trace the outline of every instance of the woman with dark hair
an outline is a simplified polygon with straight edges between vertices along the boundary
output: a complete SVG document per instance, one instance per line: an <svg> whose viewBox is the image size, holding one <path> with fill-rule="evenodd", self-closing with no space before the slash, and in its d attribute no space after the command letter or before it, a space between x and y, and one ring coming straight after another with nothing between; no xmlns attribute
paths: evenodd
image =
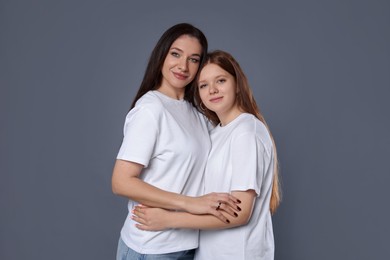
<svg viewBox="0 0 390 260"><path fill-rule="evenodd" d="M280 202L280 193L278 167L275 143L263 116L259 110L245 75L236 60L228 53L221 51L216 51L209 54L205 64L200 72L195 93L195 99L200 109L216 126L210 133L212 145L205 172L205 193L212 191L229 192L241 201L241 213L228 223L223 222L211 215L196 215L184 212L172 212L161 209L142 206L137 206L134 211L133 219L138 222L137 227L143 230L162 230L171 228L194 229L201 229L199 247L196 253L195 259L226 259L269 260L274 259L274 241L271 214L275 212ZM226 205L219 203L217 207L222 212Z"/></svg>
<svg viewBox="0 0 390 260"><path fill-rule="evenodd" d="M212 193L201 197L203 174L210 146L210 141L207 122L204 117L194 106L192 84L197 75L199 67L204 61L207 51L207 41L204 35L200 30L189 24L184 23L173 26L164 33L153 50L142 83L129 112L126 117L124 129L124 136L113 171L112 180L112 188L114 193L129 199L128 208L129 212L122 229L118 246L117 259L151 259L156 256L160 259L193 259L194 249L198 247L198 230L175 229L158 232L143 232L135 227L135 223L131 218L133 207L140 203L153 207L157 207L173 210L190 212L196 214L212 214L222 221L229 221L226 216L216 209L219 202L223 202L227 207L235 207L236 198L226 193ZM230 214L234 214L230 208Z"/></svg>

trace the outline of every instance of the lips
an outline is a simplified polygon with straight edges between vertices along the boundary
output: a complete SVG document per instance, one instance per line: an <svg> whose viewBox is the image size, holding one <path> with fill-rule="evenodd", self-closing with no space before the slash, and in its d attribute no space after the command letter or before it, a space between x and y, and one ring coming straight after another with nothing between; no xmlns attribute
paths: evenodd
<svg viewBox="0 0 390 260"><path fill-rule="evenodd" d="M223 97L216 97L209 100L211 103L216 103L222 100Z"/></svg>
<svg viewBox="0 0 390 260"><path fill-rule="evenodd" d="M188 75L174 72L172 72L175 77L180 80L186 80L189 76Z"/></svg>

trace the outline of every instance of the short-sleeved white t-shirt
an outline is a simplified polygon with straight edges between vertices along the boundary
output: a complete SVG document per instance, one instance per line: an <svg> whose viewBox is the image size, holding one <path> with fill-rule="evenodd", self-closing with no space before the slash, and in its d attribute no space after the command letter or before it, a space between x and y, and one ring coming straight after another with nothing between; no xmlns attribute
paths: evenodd
<svg viewBox="0 0 390 260"><path fill-rule="evenodd" d="M205 172L205 193L214 192L224 192L254 190L257 195L255 199L252 215L248 224L234 228L221 230L200 230L200 242L195 259L206 260L210 259L255 260L267 260L274 259L274 241L271 217L269 207L272 188L273 164L273 144L266 126L251 114L244 113L224 127L218 126L211 131L212 146Z"/></svg>
<svg viewBox="0 0 390 260"><path fill-rule="evenodd" d="M204 116L200 113L187 101L173 99L157 91L150 91L139 99L135 106L127 115L124 128L124 138L116 159L125 160L145 165L139 177L146 182L161 189L190 196L199 196L202 192L202 183L204 170L211 144L208 132L208 126ZM135 227L135 222L130 218L132 208L139 203L129 200L128 207L129 212L121 232L121 237L127 246L140 253L147 254L161 254L191 249L198 247L198 230L173 229L159 232L141 231Z"/></svg>

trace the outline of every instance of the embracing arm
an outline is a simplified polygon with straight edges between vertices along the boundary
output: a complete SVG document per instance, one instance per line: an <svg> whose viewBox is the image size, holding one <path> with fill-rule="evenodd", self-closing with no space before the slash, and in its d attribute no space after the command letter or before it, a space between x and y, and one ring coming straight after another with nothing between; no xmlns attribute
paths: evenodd
<svg viewBox="0 0 390 260"><path fill-rule="evenodd" d="M218 201L222 201L231 207L236 207L237 199L231 195L226 193L213 193L200 197L190 197L175 193L162 190L141 180L139 176L143 168L143 165L128 161L122 160L116 160L112 176L112 189L114 194L126 197L130 199L152 207L159 207L169 209L189 211L194 214L212 214L224 221L227 218L218 211L214 210L218 204ZM230 208L230 214L234 214L232 210Z"/></svg>
<svg viewBox="0 0 390 260"><path fill-rule="evenodd" d="M125 197L138 202L155 207L160 207L170 209L185 209L185 196L178 194L164 191L141 180L139 177L144 165L128 161L120 160L116 160L112 176L112 189L114 194Z"/></svg>
<svg viewBox="0 0 390 260"><path fill-rule="evenodd" d="M230 228L247 224L250 219L256 194L252 189L247 191L236 191L232 192L232 195L241 201L240 207L241 209L240 213L236 217L224 222L212 215L195 215L185 212L179 212L169 211L157 208L152 208L139 206L134 209L133 214L133 219L138 222L137 227L142 230L157 231L172 228L201 229L223 229ZM226 205L222 204L220 212L221 212L225 215L227 214L223 211Z"/></svg>

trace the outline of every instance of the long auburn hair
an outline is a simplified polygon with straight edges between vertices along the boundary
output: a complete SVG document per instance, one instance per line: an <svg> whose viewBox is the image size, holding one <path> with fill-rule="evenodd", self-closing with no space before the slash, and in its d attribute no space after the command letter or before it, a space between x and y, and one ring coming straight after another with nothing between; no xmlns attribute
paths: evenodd
<svg viewBox="0 0 390 260"><path fill-rule="evenodd" d="M176 39L183 35L187 35L196 38L199 42L202 48L202 51L200 59L199 68L203 65L207 53L208 43L206 38L202 31L190 24L186 23L179 23L166 30L161 37L154 48L149 59L141 85L131 105L130 110L134 107L139 98L149 91L151 90L155 90L161 85L162 79L162 68L163 64L171 46ZM185 92L184 99L194 105L193 91L195 80L194 80L185 87Z"/></svg>
<svg viewBox="0 0 390 260"><path fill-rule="evenodd" d="M228 53L220 50L216 50L208 54L205 62L199 71L208 64L214 64L220 67L232 75L235 79L238 92L236 99L237 104L240 109L245 112L253 115L257 118L266 126L271 138L273 145L274 166L272 190L270 204L270 210L273 215L281 202L281 191L279 173L279 167L275 142L270 130L256 102L246 77L237 61ZM199 111L206 115L209 120L216 125L220 123L220 121L216 113L208 109L204 105L201 106L202 102L200 98L198 87L194 87L194 93L195 102Z"/></svg>

